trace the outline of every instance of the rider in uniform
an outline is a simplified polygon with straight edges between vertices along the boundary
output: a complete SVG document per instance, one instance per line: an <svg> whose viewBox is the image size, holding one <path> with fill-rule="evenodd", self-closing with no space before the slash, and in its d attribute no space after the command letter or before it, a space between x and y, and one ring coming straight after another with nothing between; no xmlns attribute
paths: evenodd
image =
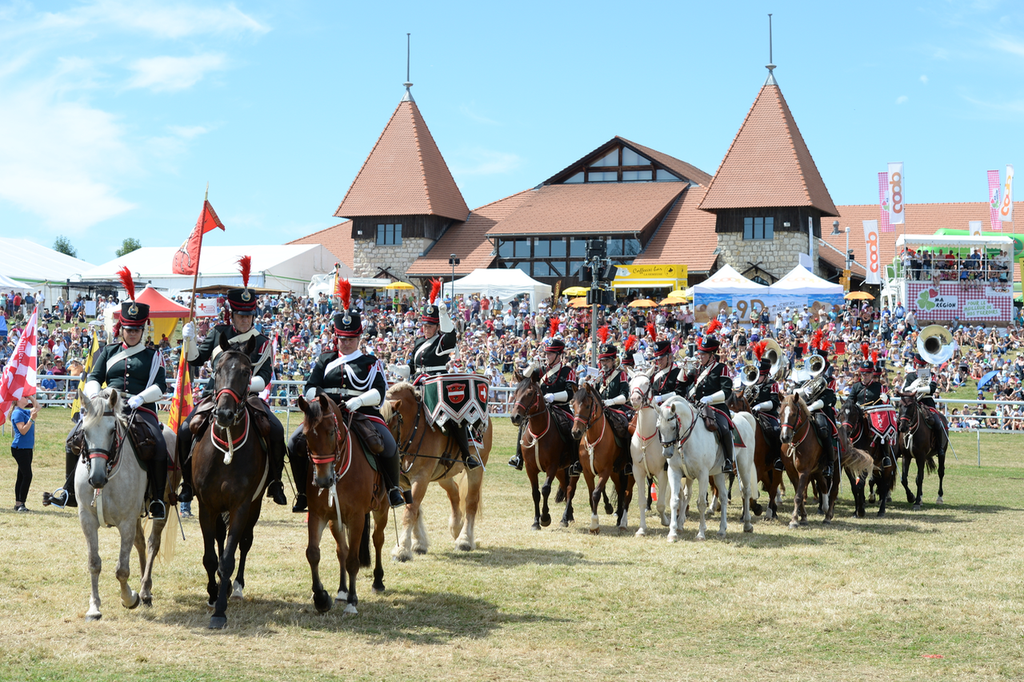
<svg viewBox="0 0 1024 682"><path fill-rule="evenodd" d="M305 386L305 400L314 401L320 392L325 393L339 405L345 404L350 411L357 410L369 417L384 443L384 451L376 456L388 495L389 504L393 507L402 507L405 501L400 485L399 460L396 441L376 408L386 395L387 385L382 364L375 356L364 354L359 347L363 329L359 310L354 308L334 314L333 322L338 349L320 354ZM308 456L302 424L290 438L288 445L291 466L298 493L293 511L299 513L307 508L306 487ZM345 286L341 297L344 308L348 308L349 297ZM376 396L364 395L376 390Z"/></svg>
<svg viewBox="0 0 1024 682"><path fill-rule="evenodd" d="M799 391L808 405L809 410L813 416L812 422L819 440L825 451L824 458L826 463L822 470L825 479L830 480L833 473L833 467L838 449L835 408L836 400L833 369L828 359L828 355L831 345L827 339L823 339L823 332L819 330L813 334L808 350L815 353L824 359L824 366L817 376L806 383Z"/></svg>
<svg viewBox="0 0 1024 682"><path fill-rule="evenodd" d="M166 391L165 372L160 353L154 348L147 348L143 340L144 327L149 315L149 305L135 302L134 285L131 274L125 267L119 273L130 300L122 303L119 322L115 329L119 342L107 345L98 351L83 389L86 398L93 399L100 393L103 384L121 393L134 418L142 420L149 428L147 442L153 442L152 457L147 463L150 499L149 512L154 521L166 518L166 510L163 500L166 483L168 454L157 414L156 403ZM84 441L80 420L69 436L66 451L66 487L43 495L43 505L77 506L74 488L74 473Z"/></svg>
<svg viewBox="0 0 1024 682"><path fill-rule="evenodd" d="M611 342L601 347L598 357L602 372L598 387L605 406L617 409L630 417L632 411L628 403L629 389L629 381L626 371L621 367L616 346Z"/></svg>
<svg viewBox="0 0 1024 682"><path fill-rule="evenodd" d="M781 455L781 445L779 412L781 401L779 394L779 385L771 375L772 364L768 359L761 357L764 345L754 344L754 353L759 362L757 382L747 389L751 398L748 402L751 406L751 410L761 415L760 421L767 437L769 461L765 463L778 471L784 471L784 465Z"/></svg>
<svg viewBox="0 0 1024 682"><path fill-rule="evenodd" d="M883 403L889 403L889 398L886 388L880 380L880 366L877 361L877 352L873 353L874 361L868 359L868 343L863 343L861 348L864 359L859 370L859 380L851 385L847 399L862 407L868 407ZM882 465L886 467L891 466L892 462L887 451L883 458Z"/></svg>
<svg viewBox="0 0 1024 682"><path fill-rule="evenodd" d="M239 260L243 281L243 288L229 290L227 294L228 324L216 325L196 348L195 328L191 322L185 324L182 331L183 343L187 344L187 361L196 374L208 360L211 364L214 370L221 350L221 341L225 338L230 346L244 345L251 339L255 340L254 349L250 356L252 375L248 391L249 406L257 402L263 410L270 425L270 433L267 444L269 465L267 494L278 506L287 504L281 479L283 471L285 450L284 427L265 401L259 400L259 395L271 382L274 362L272 342L255 328L254 321L258 305L258 295L248 287L250 257L244 256ZM182 423L178 430L177 451L182 473L182 484L178 499L186 503L193 498L191 459L193 444L202 438L208 425L209 407L201 410L207 414L200 429L194 436L189 426L193 415L200 411L204 403L210 403L216 399L210 390L204 399ZM208 386L212 389L212 380Z"/></svg>
<svg viewBox="0 0 1024 682"><path fill-rule="evenodd" d="M545 344L545 359L546 367L542 368L535 363L529 364L522 374L527 378L532 377L535 372L544 371L540 379L540 387L546 401L553 408L561 410L565 413L571 415L570 402L577 389L577 380L574 370L563 362L565 344L563 340L551 336ZM525 419L520 428L516 446L516 453L507 463L520 471L523 466L521 447L522 433L526 426ZM552 325L552 334L557 325L556 320ZM570 473L575 475L575 471L570 468Z"/></svg>
<svg viewBox="0 0 1024 682"><path fill-rule="evenodd" d="M947 437L944 420L938 412L934 397L938 387L931 374L929 364L919 353L915 353L913 359L915 366L915 371L906 373L903 392L916 394L918 403L925 407L920 413L926 426L932 430L936 442L941 442Z"/></svg>
<svg viewBox="0 0 1024 682"><path fill-rule="evenodd" d="M624 354L620 364L626 372L628 380L631 381L636 375L634 352L633 351L638 341L636 335L630 335L626 340L624 346Z"/></svg>
<svg viewBox="0 0 1024 682"><path fill-rule="evenodd" d="M649 372L651 382L652 402L657 405L674 396L679 395L680 379L680 368L674 363L671 342L667 340L656 340L656 326L652 323L647 325L646 330L653 343L653 365Z"/></svg>
<svg viewBox="0 0 1024 682"><path fill-rule="evenodd" d="M712 320L705 329L705 333L698 342L697 347L699 364L696 376L680 384L680 388L691 403L698 404L703 417L714 421L717 431L724 458L722 473L733 473L733 439L728 414L722 410L731 396L733 384L728 367L717 359L716 355L720 348L720 341L714 334L722 325L716 320Z"/></svg>

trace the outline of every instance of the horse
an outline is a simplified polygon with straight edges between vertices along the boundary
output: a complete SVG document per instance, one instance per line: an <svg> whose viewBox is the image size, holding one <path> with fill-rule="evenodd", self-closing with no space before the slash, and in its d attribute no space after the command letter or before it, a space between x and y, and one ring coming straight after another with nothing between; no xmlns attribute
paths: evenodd
<svg viewBox="0 0 1024 682"><path fill-rule="evenodd" d="M785 489L784 477L768 460L768 453L770 446L768 438L762 425L762 420L750 408L749 402L741 390L734 389L727 406L733 413L746 412L754 416L755 429L754 448L754 462L758 482L769 497L767 508L763 510L765 520L770 520L778 517L778 507L781 502L782 494ZM761 505L751 502L751 509L753 514L760 514L762 510Z"/></svg>
<svg viewBox="0 0 1024 682"><path fill-rule="evenodd" d="M873 433L860 406L848 399L843 404L839 414L839 422L849 435L852 447L861 449L868 453L873 462L871 480L873 484L877 484L880 501L877 516L884 517L888 494L895 480L895 461L891 445L880 441ZM865 486L866 476L857 476L849 466L845 466L855 501L855 516L862 519L866 514ZM889 466L883 466L884 459L888 454L891 460Z"/></svg>
<svg viewBox="0 0 1024 682"><path fill-rule="evenodd" d="M314 607L320 614L330 610L332 602L320 579L319 566L321 556L320 543L325 527L329 527L335 539L340 570L339 588L334 601L345 602L344 613L356 614L358 602L356 579L360 566L370 566L369 542L370 538L369 517L372 511L374 518L373 540L375 555L372 589L378 594L385 590L381 557L389 508L380 474L373 469L358 438L354 438L341 409L326 394L320 393L315 401L308 402L301 395L296 402L304 415L303 432L312 466L307 477L308 503L308 540L306 555L311 570ZM344 534L345 527L348 531L347 540Z"/></svg>
<svg viewBox="0 0 1024 682"><path fill-rule="evenodd" d="M192 453L193 486L199 503L199 519L204 541L203 564L207 573L208 607L214 610L208 628L221 629L227 625L226 610L228 595L240 600L244 595L244 574L247 556L253 541L253 530L259 518L269 473L269 455L252 421L246 400L252 369L250 357L255 342L252 338L244 345L229 345L225 336L221 339L221 349L213 379L215 405L210 426L194 445ZM232 584L236 549L241 550L237 574Z"/></svg>
<svg viewBox="0 0 1024 682"><path fill-rule="evenodd" d="M789 527L794 528L807 524L806 503L808 487L812 481L816 482L818 490L822 492L823 524L831 524L841 476L838 451L834 455L831 477L824 477L826 447L820 440L812 422L813 416L803 398L797 392L784 396L780 409L781 438L783 445L783 461L788 475L794 486L794 508Z"/></svg>
<svg viewBox="0 0 1024 682"><path fill-rule="evenodd" d="M135 610L140 604L152 606L152 572L154 561L159 551L166 519L154 521L146 539L140 514L144 508L148 476L139 461L127 433L128 417L124 414L122 397L116 389L108 388L92 399L80 395L82 424L88 461L80 460L75 472L74 484L79 506L79 519L87 544L92 591L86 621L96 621L102 618L98 583L101 566L98 541L99 526L113 526L118 528L121 540L116 576L120 584L121 600L124 607ZM137 549L142 573L140 592L136 592L128 586L131 548ZM160 429L170 452L174 452L175 435L171 429ZM164 500L167 505L172 486L168 484Z"/></svg>
<svg viewBox="0 0 1024 682"><path fill-rule="evenodd" d="M616 524L620 531L626 529L628 507L632 497L633 479L632 474L623 474L621 464L624 454L623 449L616 441L604 409L603 400L595 387L590 382L583 382L572 398L573 418L572 436L580 440L578 456L590 495L590 503L592 514L589 528L590 534L598 534L600 530L599 519L597 511L608 480L613 482L617 495Z"/></svg>
<svg viewBox="0 0 1024 682"><path fill-rule="evenodd" d="M725 537L727 529L727 497L726 476L721 470L724 459L719 455L720 447L717 440L717 432L706 429L696 409L685 399L674 397L663 403L659 411L659 435L669 466L669 483L671 492L669 542L677 541L685 519L684 507L688 505L691 488L690 481L696 480L699 484L697 504L700 518L696 540L705 540L707 495L710 476L714 477L722 513L718 536ZM744 411L733 416L734 425L745 445L734 447L734 460L741 486L744 532L752 532L753 528L750 518L750 502L760 496L756 487L756 473L753 460L754 424L753 416ZM683 477L688 481L685 505L680 507L680 495Z"/></svg>
<svg viewBox="0 0 1024 682"><path fill-rule="evenodd" d="M936 504L943 505L943 484L946 449L948 442L945 420L941 415L933 414L933 419L939 420L944 433L937 438L932 430L922 424L922 410L928 409L921 405L914 394L901 394L901 405L899 413L899 447L903 461L901 481L907 495L908 503L913 505L915 511L922 510L922 488L925 469L933 473L936 469L935 457L938 457L938 467L939 488ZM917 462L916 497L911 491L908 485L908 476L911 457Z"/></svg>
<svg viewBox="0 0 1024 682"><path fill-rule="evenodd" d="M390 386L380 412L397 443L402 462L402 476L411 491L412 501L404 509L400 538L392 552L392 557L399 561L412 560L413 553L426 554L429 544L421 506L429 484L436 481L447 493L451 506L449 528L458 551L471 551L476 548L475 525L480 506L483 479L493 439L493 423L487 419L478 456L484 465L467 471L453 438L440 430L428 425L418 389L408 382L400 382Z"/></svg>
<svg viewBox="0 0 1024 682"><path fill-rule="evenodd" d="M661 494L657 501L658 514L663 526L669 525L664 492L668 490L668 475L664 450L652 441L658 436L658 410L652 403L652 391L650 379L647 375L638 375L630 383L630 401L636 413L636 427L630 442L633 477L636 482L645 482L652 478L656 480L658 490ZM635 535L641 537L647 534L646 516L649 507L648 496L645 491L639 495L639 527Z"/></svg>
<svg viewBox="0 0 1024 682"><path fill-rule="evenodd" d="M564 438L555 422L554 408L550 407L545 400L538 381L538 373L534 373L532 377L521 379L514 390L512 398L513 405L510 415L512 424L518 426L525 422L520 444L527 476L530 482L534 506L533 530L538 530L551 524L548 501L553 480L557 479L561 490L566 490L566 508L560 523L566 528L574 519L572 499L568 494L569 487L575 489L575 480L568 476L567 469L573 458L578 457L578 446L567 434ZM538 474L544 471L545 479L543 486L538 487Z"/></svg>

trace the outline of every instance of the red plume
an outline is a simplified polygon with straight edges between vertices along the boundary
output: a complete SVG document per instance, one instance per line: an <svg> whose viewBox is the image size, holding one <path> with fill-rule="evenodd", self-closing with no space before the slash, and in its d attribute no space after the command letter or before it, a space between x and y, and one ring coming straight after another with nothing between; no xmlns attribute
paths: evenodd
<svg viewBox="0 0 1024 682"><path fill-rule="evenodd" d="M871 355L871 359L872 363L877 365L878 359L878 352L876 351L872 351Z"/></svg>
<svg viewBox="0 0 1024 682"><path fill-rule="evenodd" d="M128 295L129 300L135 300L135 290L132 273L125 265L117 272Z"/></svg>
<svg viewBox="0 0 1024 682"><path fill-rule="evenodd" d="M636 345L638 341L637 337L631 334L625 342L624 346L624 350L627 352L631 351Z"/></svg>
<svg viewBox="0 0 1024 682"><path fill-rule="evenodd" d="M820 348L820 344L822 340L823 334L823 329L818 329L813 333L810 345L812 349Z"/></svg>
<svg viewBox="0 0 1024 682"><path fill-rule="evenodd" d="M441 291L442 283L440 279L431 279L431 289L429 297L429 303L434 304L439 295Z"/></svg>
<svg viewBox="0 0 1024 682"><path fill-rule="evenodd" d="M351 294L351 282L347 279L339 279L337 286L338 293L343 307L343 311L349 310Z"/></svg>
<svg viewBox="0 0 1024 682"><path fill-rule="evenodd" d="M819 345L819 349L824 352L828 352L832 347L832 343L827 339L823 339Z"/></svg>
<svg viewBox="0 0 1024 682"><path fill-rule="evenodd" d="M645 328L646 331L652 343L657 341L657 333L656 328L654 323L648 323Z"/></svg>
<svg viewBox="0 0 1024 682"><path fill-rule="evenodd" d="M607 325L602 325L597 331L597 335L599 340L601 344L605 344L609 336L609 329Z"/></svg>
<svg viewBox="0 0 1024 682"><path fill-rule="evenodd" d="M865 362L868 358L869 354L869 343L862 343L860 347Z"/></svg>
<svg viewBox="0 0 1024 682"><path fill-rule="evenodd" d="M550 319L549 328L549 336L554 337L557 333L560 322L559 317L554 317Z"/></svg>
<svg viewBox="0 0 1024 682"><path fill-rule="evenodd" d="M716 319L712 319L708 324L705 329L705 335L709 335L714 333L722 328L722 323Z"/></svg>
<svg viewBox="0 0 1024 682"><path fill-rule="evenodd" d="M247 255L239 258L238 263L240 267L240 272L242 276L243 284L243 288L248 288L251 269L251 257Z"/></svg>
<svg viewBox="0 0 1024 682"><path fill-rule="evenodd" d="M761 341L752 344L752 350L755 357L758 361L760 361L767 345L767 341Z"/></svg>

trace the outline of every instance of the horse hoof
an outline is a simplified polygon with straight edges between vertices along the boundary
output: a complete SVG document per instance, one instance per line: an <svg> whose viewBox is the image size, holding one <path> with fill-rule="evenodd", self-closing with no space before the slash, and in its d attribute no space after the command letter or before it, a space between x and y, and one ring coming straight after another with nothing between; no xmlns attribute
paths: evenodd
<svg viewBox="0 0 1024 682"><path fill-rule="evenodd" d="M531 527L531 529L537 531L541 530L541 525L539 521L535 521ZM563 522L563 526L566 525L564 521Z"/></svg>
<svg viewBox="0 0 1024 682"><path fill-rule="evenodd" d="M831 520L829 519L823 519L822 523L824 524L822 525L831 525Z"/></svg>
<svg viewBox="0 0 1024 682"><path fill-rule="evenodd" d="M216 607L215 601L207 601L206 608L209 610L214 610Z"/></svg>
<svg viewBox="0 0 1024 682"><path fill-rule="evenodd" d="M468 540L464 540L457 542L455 546L458 551L468 552L474 549L473 543Z"/></svg>
<svg viewBox="0 0 1024 682"><path fill-rule="evenodd" d="M135 597L134 602L130 605L125 605L127 609L132 610L136 609L142 602L141 597L138 593L135 593Z"/></svg>
<svg viewBox="0 0 1024 682"><path fill-rule="evenodd" d="M884 510L879 510L876 515L880 518L885 516L886 515L886 511Z"/></svg>
<svg viewBox="0 0 1024 682"><path fill-rule="evenodd" d="M702 534L698 534L695 538L696 541L700 541L702 542L706 540L706 537Z"/></svg>
<svg viewBox="0 0 1024 682"><path fill-rule="evenodd" d="M802 518L799 523L801 527L802 526L807 526L808 524L806 518Z"/></svg>
<svg viewBox="0 0 1024 682"><path fill-rule="evenodd" d="M588 532L592 535L596 535L600 534L600 529L599 527L597 528L590 528Z"/></svg>
<svg viewBox="0 0 1024 682"><path fill-rule="evenodd" d="M907 493L907 502L908 504L912 504L915 502L915 498L913 494L909 493Z"/></svg>
<svg viewBox="0 0 1024 682"><path fill-rule="evenodd" d="M639 528L634 535L636 536L634 537L642 537L646 536L646 532L645 532L644 528Z"/></svg>
<svg viewBox="0 0 1024 682"><path fill-rule="evenodd" d="M347 603L343 611L346 614L357 614L358 612L356 606L350 603Z"/></svg>
<svg viewBox="0 0 1024 682"><path fill-rule="evenodd" d="M328 612L331 608L332 602L326 590L322 590L318 592L314 592L313 596L313 600L316 611L320 614Z"/></svg>
<svg viewBox="0 0 1024 682"><path fill-rule="evenodd" d="M372 591L377 594L383 594L386 590L385 586L384 586L383 582L377 583L375 582L372 586Z"/></svg>
<svg viewBox="0 0 1024 682"><path fill-rule="evenodd" d="M551 523L551 518L550 514L542 514L540 522L542 527L548 527Z"/></svg>
<svg viewBox="0 0 1024 682"><path fill-rule="evenodd" d="M661 524L663 527L667 527L670 525L670 521L668 517L666 515L662 515L661 519L660 520Z"/></svg>
<svg viewBox="0 0 1024 682"><path fill-rule="evenodd" d="M754 529L753 525L751 524L745 524L743 530L744 533L752 533Z"/></svg>
<svg viewBox="0 0 1024 682"><path fill-rule="evenodd" d="M916 504L914 504L913 509L915 511L921 511L922 509L922 504L918 503Z"/></svg>
<svg viewBox="0 0 1024 682"><path fill-rule="evenodd" d="M412 560L413 556L410 550L400 545L396 545L392 552L392 557L394 561L405 562Z"/></svg>
<svg viewBox="0 0 1024 682"><path fill-rule="evenodd" d="M93 622L101 620L102 614L98 612L94 613L87 613L84 619L88 622Z"/></svg>
<svg viewBox="0 0 1024 682"><path fill-rule="evenodd" d="M605 503L604 508L605 514L608 515L612 515L614 512L614 510L610 503Z"/></svg>
<svg viewBox="0 0 1024 682"><path fill-rule="evenodd" d="M244 599L244 587L237 581L233 582L231 598L235 600L240 600Z"/></svg>
<svg viewBox="0 0 1024 682"><path fill-rule="evenodd" d="M414 553L419 555L423 555L427 554L427 549L426 547L418 546L414 546L413 549Z"/></svg>
<svg viewBox="0 0 1024 682"><path fill-rule="evenodd" d="M877 500L876 496L873 492L872 494L870 494L868 499L868 503L875 503Z"/></svg>
<svg viewBox="0 0 1024 682"><path fill-rule="evenodd" d="M144 597L142 601L144 606L148 607L152 607L152 596L146 596L148 597Z"/></svg>
<svg viewBox="0 0 1024 682"><path fill-rule="evenodd" d="M726 532L724 531L718 531L717 534L718 537L724 539L726 536Z"/></svg>
<svg viewBox="0 0 1024 682"><path fill-rule="evenodd" d="M677 534L673 533L669 533L667 537L668 542L677 542L679 538Z"/></svg>
<svg viewBox="0 0 1024 682"><path fill-rule="evenodd" d="M564 528L566 528L569 526L569 522L567 520L563 519L560 521L560 525Z"/></svg>
<svg viewBox="0 0 1024 682"><path fill-rule="evenodd" d="M225 616L212 616L210 622L207 629L224 629L226 626L227 620Z"/></svg>
<svg viewBox="0 0 1024 682"><path fill-rule="evenodd" d="M339 591L335 597L335 602L342 603L347 601L348 597L347 592L339 590Z"/></svg>
<svg viewBox="0 0 1024 682"><path fill-rule="evenodd" d="M936 503L938 505L942 505L944 504L943 497L938 495Z"/></svg>
<svg viewBox="0 0 1024 682"><path fill-rule="evenodd" d="M790 529L795 529L799 528L800 524L796 521L792 521L788 524Z"/></svg>

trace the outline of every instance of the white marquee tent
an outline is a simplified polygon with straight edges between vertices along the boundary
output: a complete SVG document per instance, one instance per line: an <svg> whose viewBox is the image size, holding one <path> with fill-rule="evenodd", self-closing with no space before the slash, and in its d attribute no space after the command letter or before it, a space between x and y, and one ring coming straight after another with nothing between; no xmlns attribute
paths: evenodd
<svg viewBox="0 0 1024 682"><path fill-rule="evenodd" d="M455 294L471 294L478 293L484 296L492 296L507 302L519 294L525 293L531 296L531 310L536 310L539 303L552 296L552 287L535 280L520 270L516 269L480 269L475 270L468 275L453 282L445 282L442 291L444 296L452 296L453 286Z"/></svg>
<svg viewBox="0 0 1024 682"><path fill-rule="evenodd" d="M769 287L770 293L784 295L797 293L809 296L824 294L844 294L843 285L830 282L814 274L800 264L781 279Z"/></svg>
<svg viewBox="0 0 1024 682"><path fill-rule="evenodd" d="M702 295L729 296L767 293L768 287L749 280L732 267L726 264L708 279L695 285L693 289L695 298Z"/></svg>
<svg viewBox="0 0 1024 682"><path fill-rule="evenodd" d="M0 237L0 274L21 283L23 290L43 291L48 306L61 296L64 283L69 279L76 281L85 272L95 266L91 263L64 254L26 239ZM0 285L10 291L10 286Z"/></svg>

